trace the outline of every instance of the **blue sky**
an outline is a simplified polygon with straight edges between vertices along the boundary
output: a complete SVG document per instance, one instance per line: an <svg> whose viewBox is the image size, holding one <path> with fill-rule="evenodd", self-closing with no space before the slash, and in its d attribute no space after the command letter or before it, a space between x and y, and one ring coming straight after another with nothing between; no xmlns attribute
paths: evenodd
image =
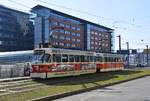
<svg viewBox="0 0 150 101"><path fill-rule="evenodd" d="M0 0L0 4L9 7L23 11L27 12L31 9L30 8L38 4L54 9L70 14L74 16L88 20L105 26L115 29L115 49L118 49L118 39L116 36L120 34L122 38L122 49L126 49L126 44L124 44L128 41L130 45L130 48L135 49L145 48L147 44L150 46L150 12L149 14L150 6L150 0ZM92 16L88 14L85 14L77 12L60 7L61 6L68 7L69 8L83 11L98 16ZM56 6L56 5L60 5L60 6ZM40 1L45 1L43 2L42 2ZM46 2L48 3L44 3L44 2ZM145 40L143 41L140 40Z"/></svg>

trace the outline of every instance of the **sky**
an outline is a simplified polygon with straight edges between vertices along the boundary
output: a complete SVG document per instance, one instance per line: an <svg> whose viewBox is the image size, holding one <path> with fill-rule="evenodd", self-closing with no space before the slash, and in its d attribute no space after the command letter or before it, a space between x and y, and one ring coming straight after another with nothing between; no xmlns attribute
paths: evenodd
<svg viewBox="0 0 150 101"><path fill-rule="evenodd" d="M146 48L146 45L149 45L150 48L150 12L149 14L150 6L150 0L0 0L0 4L11 8L26 12L29 12L31 8L38 4L41 5L69 14L89 21L111 28L115 30L115 49L117 50L119 46L118 43L118 35L121 35L121 43L122 49L126 49L127 47L126 42L129 42L129 45L130 49L141 49ZM66 9L66 8L70 8L71 9Z"/></svg>

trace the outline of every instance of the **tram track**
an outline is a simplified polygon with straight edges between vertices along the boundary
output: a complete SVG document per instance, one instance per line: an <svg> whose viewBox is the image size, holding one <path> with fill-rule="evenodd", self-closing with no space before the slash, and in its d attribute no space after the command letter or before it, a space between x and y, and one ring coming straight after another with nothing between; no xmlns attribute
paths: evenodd
<svg viewBox="0 0 150 101"><path fill-rule="evenodd" d="M17 93L28 92L34 90L38 88L48 87L53 86L59 84L63 84L61 83L69 82L73 78L75 77L60 77L62 78L58 78L42 79L30 79L32 78L25 80L12 81L4 82L0 82L0 96L1 96Z"/></svg>
<svg viewBox="0 0 150 101"><path fill-rule="evenodd" d="M12 94L25 92L29 92L33 90L40 89L38 88L43 88L55 86L59 85L66 84L73 81L78 81L80 79L86 79L88 75L87 73L86 75L74 76L63 77L57 78L41 79L30 79L32 78L25 80L12 81L6 82L0 82L0 97L6 95ZM88 74L91 75L93 74ZM95 73L94 75L96 75Z"/></svg>

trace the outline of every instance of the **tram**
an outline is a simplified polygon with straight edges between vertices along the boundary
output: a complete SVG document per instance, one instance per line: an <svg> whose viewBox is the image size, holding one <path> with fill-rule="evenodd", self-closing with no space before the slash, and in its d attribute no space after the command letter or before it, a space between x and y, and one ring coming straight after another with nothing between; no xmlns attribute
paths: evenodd
<svg viewBox="0 0 150 101"><path fill-rule="evenodd" d="M31 78L48 78L66 76L78 75L82 74L93 73L105 71L119 70L123 70L123 65L122 56L120 55L114 54L98 53L85 51L75 50L62 49L54 48L40 48L34 50L34 56L32 64Z"/></svg>

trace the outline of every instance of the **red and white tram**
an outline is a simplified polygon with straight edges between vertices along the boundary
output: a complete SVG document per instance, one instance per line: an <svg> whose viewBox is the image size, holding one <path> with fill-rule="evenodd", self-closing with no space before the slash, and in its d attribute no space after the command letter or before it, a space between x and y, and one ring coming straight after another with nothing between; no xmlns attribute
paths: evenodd
<svg viewBox="0 0 150 101"><path fill-rule="evenodd" d="M46 78L57 77L74 75L78 75L82 74L99 72L104 71L121 70L123 69L123 65L122 56L120 55L114 54L98 53L85 51L75 50L62 49L54 48L42 48L38 49L35 49L34 52L34 61L32 65L32 69L31 76L33 78Z"/></svg>

